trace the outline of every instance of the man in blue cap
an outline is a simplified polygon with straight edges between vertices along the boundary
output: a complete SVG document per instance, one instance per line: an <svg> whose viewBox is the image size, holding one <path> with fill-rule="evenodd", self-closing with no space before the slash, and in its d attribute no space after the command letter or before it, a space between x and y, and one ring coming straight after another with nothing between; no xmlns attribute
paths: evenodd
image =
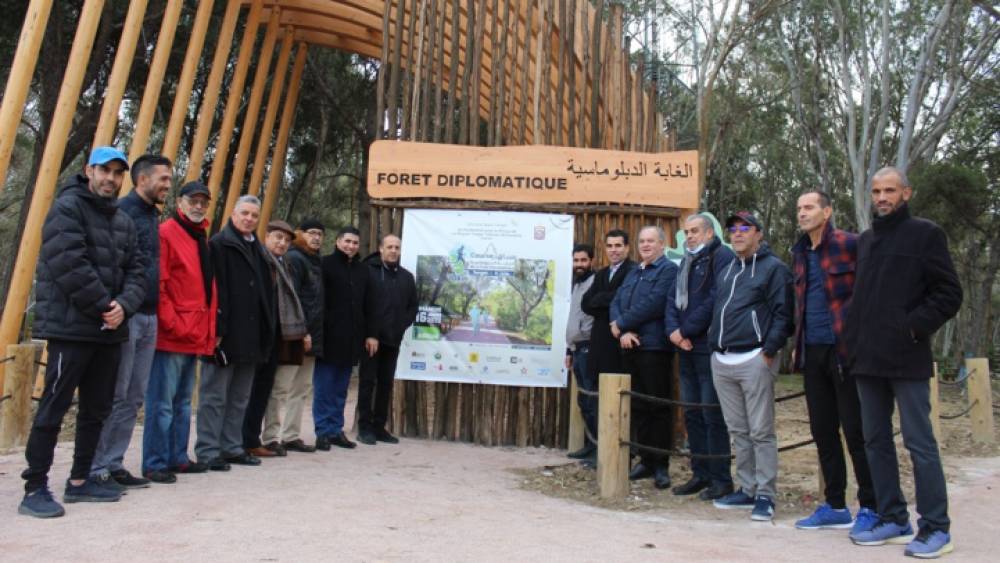
<svg viewBox="0 0 1000 563"><path fill-rule="evenodd" d="M112 409L122 344L129 339L127 319L141 307L145 292L144 262L138 251L135 225L126 213L119 212L114 200L128 167L125 155L113 147L94 148L82 175L78 175L60 191L42 227L42 245L37 269L36 300L33 334L48 341L48 359L44 388L25 451L28 467L21 475L25 482L25 495L19 507L19 513L37 517L61 517L65 512L48 489L48 476L63 418L79 388L79 397L73 464L65 489L64 502L107 502L119 500L121 493L90 477L91 466L104 421Z"/></svg>

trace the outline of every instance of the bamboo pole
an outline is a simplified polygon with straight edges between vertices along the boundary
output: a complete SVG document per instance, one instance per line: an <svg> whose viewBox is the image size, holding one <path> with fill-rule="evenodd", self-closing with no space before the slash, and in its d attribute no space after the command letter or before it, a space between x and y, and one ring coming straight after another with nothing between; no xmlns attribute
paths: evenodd
<svg viewBox="0 0 1000 563"><path fill-rule="evenodd" d="M420 140L427 142L432 140L431 126L432 92L436 88L434 72L436 64L435 57L438 39L437 34L438 28L435 24L437 20L438 4L437 0L431 0L428 7L426 27L421 26L422 31L427 28L428 36L426 50L427 62L421 66L424 72L422 83L420 118Z"/></svg>
<svg viewBox="0 0 1000 563"><path fill-rule="evenodd" d="M272 136L279 106L288 75L291 51L294 41L294 28L288 27L285 32L275 69L272 78L268 101L258 140L250 182L248 189L249 194L258 196L262 185L267 158L271 145Z"/></svg>
<svg viewBox="0 0 1000 563"><path fill-rule="evenodd" d="M539 11L539 24L535 60L535 68L532 99L533 116L532 129L532 144L543 144L543 139L541 111L541 85L543 77L543 71L545 48L548 42L546 35L547 25L547 0L537 0Z"/></svg>
<svg viewBox="0 0 1000 563"><path fill-rule="evenodd" d="M425 85L424 79L425 69L424 54L425 56L427 27L426 22L427 0L421 0L419 7L419 31L417 35L417 52L415 61L410 60L410 70L412 87L410 104L409 131L407 131L410 141L419 141L421 132L419 125L421 117L420 113L422 98L422 89ZM417 14L411 14L411 24L415 21Z"/></svg>
<svg viewBox="0 0 1000 563"><path fill-rule="evenodd" d="M597 474L601 498L623 498L629 493L629 448L621 446L621 441L630 439L630 397L620 393L631 389L630 375L603 373L599 377L598 461Z"/></svg>
<svg viewBox="0 0 1000 563"><path fill-rule="evenodd" d="M86 0L81 10L77 27L43 153L25 225L27 225L20 242L0 326L0 350L16 342L31 289L41 243L41 227L52 202L69 133L79 98L85 71L92 49L103 6L105 0ZM3 384L3 364L0 364L0 389Z"/></svg>
<svg viewBox="0 0 1000 563"><path fill-rule="evenodd" d="M208 185L211 195L210 205L207 215L210 221L214 216L223 177L226 168L225 163L228 157L233 132L239 109L251 58L253 54L253 48L260 23L263 0L254 0L249 12L241 43L237 62L229 87L229 95L226 103L226 107L221 124Z"/></svg>
<svg viewBox="0 0 1000 563"><path fill-rule="evenodd" d="M298 102L308 47L307 43L299 43L291 74L289 90L285 99L278 131L267 185L264 195L263 207L261 217L260 233L262 237L266 229L266 223L270 218L283 183L288 144L291 128L293 124Z"/></svg>
<svg viewBox="0 0 1000 563"><path fill-rule="evenodd" d="M405 139L409 136L411 126L410 121L410 112L413 83L414 39L418 5L416 0L410 0L410 4L408 12L406 51L405 62L406 60L406 71L403 75L403 83L401 127L401 133L400 138Z"/></svg>
<svg viewBox="0 0 1000 563"><path fill-rule="evenodd" d="M112 144L116 130L121 102L130 72L147 5L147 0L133 0L129 6L120 40L116 52L115 59L102 102L102 108L92 146L102 146Z"/></svg>
<svg viewBox="0 0 1000 563"><path fill-rule="evenodd" d="M190 98L197 69L204 49L206 32L215 0L201 0L198 4L189 42L181 72L174 95L174 101L165 136L161 154L172 160L176 159L185 121L188 115Z"/></svg>
<svg viewBox="0 0 1000 563"><path fill-rule="evenodd" d="M27 10L0 108L0 189L5 183L9 164L31 82L37 63L42 41L53 2L49 0L31 0Z"/></svg>
<svg viewBox="0 0 1000 563"><path fill-rule="evenodd" d="M41 348L41 344L27 343L25 344L14 344L6 346L7 356L12 358L3 387L3 397L7 398L0 409L2 416L0 420L0 451L26 444L32 422L31 404L35 370L35 359Z"/></svg>
<svg viewBox="0 0 1000 563"><path fill-rule="evenodd" d="M376 87L376 110L374 127L375 139L380 140L385 138L385 102L386 75L389 61L391 2L386 2L383 12L382 41L382 47Z"/></svg>
<svg viewBox="0 0 1000 563"><path fill-rule="evenodd" d="M242 190L243 181L245 177L251 146L257 123L265 85L269 71L279 28L280 12L279 8L273 8L271 12L257 65L255 77L240 134L240 139L229 185L223 217L229 217Z"/></svg>
<svg viewBox="0 0 1000 563"><path fill-rule="evenodd" d="M447 107L445 115L445 128L444 141L447 143L455 143L454 130L454 115L458 93L458 89L459 35L460 26L459 22L460 12L460 0L452 0L452 29L449 48L449 91Z"/></svg>
<svg viewBox="0 0 1000 563"><path fill-rule="evenodd" d="M149 69L138 116L129 151L129 162L133 161L146 152L159 99L166 67L170 57L177 27L183 4L183 0L168 0L165 10L152 60ZM120 195L123 197L132 189L131 177L127 174L124 179ZM85 67L88 61L83 61Z"/></svg>
<svg viewBox="0 0 1000 563"><path fill-rule="evenodd" d="M404 29L405 0L396 0L396 16L395 21L396 27L391 55L392 61L390 70L388 98L388 139L399 139L400 123L398 110L400 98L400 81L402 40ZM386 10L390 9L387 4Z"/></svg>
<svg viewBox="0 0 1000 563"><path fill-rule="evenodd" d="M206 86L188 161L188 167L185 177L185 181L192 181L200 177L210 134L218 104L222 81L226 70L241 4L241 0L228 0L227 6L220 29L210 72Z"/></svg>
<svg viewBox="0 0 1000 563"><path fill-rule="evenodd" d="M446 20L448 5L447 0L436 0L439 6L440 18L437 26L441 32L437 44L437 51L435 58L434 77L432 78L435 94L432 142L440 143L443 127L442 115L444 86L443 84L444 76L444 55Z"/></svg>
<svg viewBox="0 0 1000 563"><path fill-rule="evenodd" d="M992 402L993 398L990 379L990 372L987 358L966 358L965 365L969 374L968 381L968 399L971 406L970 415L972 426L972 437L975 442L992 444L995 440Z"/></svg>

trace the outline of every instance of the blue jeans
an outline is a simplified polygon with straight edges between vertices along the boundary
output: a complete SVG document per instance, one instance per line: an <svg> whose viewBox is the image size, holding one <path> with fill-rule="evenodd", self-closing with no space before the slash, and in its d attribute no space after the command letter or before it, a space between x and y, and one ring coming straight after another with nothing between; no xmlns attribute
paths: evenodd
<svg viewBox="0 0 1000 563"><path fill-rule="evenodd" d="M723 455L730 456L730 440L726 423L720 408L692 408L684 408L685 423L688 437L689 448L692 454ZM718 396L713 383L710 355L680 351L679 358L681 393L681 401L690 403L719 404ZM732 484L731 463L728 457L716 459L691 458L691 467L694 477L720 484Z"/></svg>
<svg viewBox="0 0 1000 563"><path fill-rule="evenodd" d="M191 405L197 361L196 355L156 351L146 395L142 469L144 473L157 470L163 471L170 467L191 463L187 453L191 424ZM202 365L204 371L210 370L212 366L206 363Z"/></svg>
<svg viewBox="0 0 1000 563"><path fill-rule="evenodd" d="M113 407L111 413L105 421L91 467L91 475L106 475L111 472L123 469L123 460L130 443L136 423L138 410L143 405L157 338L157 315L135 313L128 322L129 330L129 340L121 344L121 358L118 369Z"/></svg>
<svg viewBox="0 0 1000 563"><path fill-rule="evenodd" d="M313 377L314 398L313 405L313 415L315 426L315 433L317 437L325 437L336 436L342 432L344 424L344 411L352 369L350 365L342 366L317 359L315 366Z"/></svg>
<svg viewBox="0 0 1000 563"><path fill-rule="evenodd" d="M587 360L590 348L589 342L576 344L576 348L572 353L573 369L578 389L597 392L597 383L590 372ZM577 401L588 432L594 437L597 438L597 398L578 393ZM585 438L585 443L591 443L595 445L589 438Z"/></svg>

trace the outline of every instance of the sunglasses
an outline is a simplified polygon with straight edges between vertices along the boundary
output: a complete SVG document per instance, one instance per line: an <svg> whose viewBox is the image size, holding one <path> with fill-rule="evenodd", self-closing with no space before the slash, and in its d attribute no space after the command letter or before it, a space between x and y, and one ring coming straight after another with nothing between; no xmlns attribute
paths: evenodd
<svg viewBox="0 0 1000 563"><path fill-rule="evenodd" d="M729 233L735 233L737 232L746 233L750 232L753 227L749 225L737 225L729 226L727 229Z"/></svg>

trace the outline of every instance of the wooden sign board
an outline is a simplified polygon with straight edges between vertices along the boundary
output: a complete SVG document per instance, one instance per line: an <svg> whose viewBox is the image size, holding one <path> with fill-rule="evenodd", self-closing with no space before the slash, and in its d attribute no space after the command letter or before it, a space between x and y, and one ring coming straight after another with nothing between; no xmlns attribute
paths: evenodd
<svg viewBox="0 0 1000 563"><path fill-rule="evenodd" d="M644 153L548 146L473 147L467 146L382 140L371 144L368 177L368 193L373 198L436 198L525 203L613 203L689 209L698 208L699 183L696 151Z"/></svg>

